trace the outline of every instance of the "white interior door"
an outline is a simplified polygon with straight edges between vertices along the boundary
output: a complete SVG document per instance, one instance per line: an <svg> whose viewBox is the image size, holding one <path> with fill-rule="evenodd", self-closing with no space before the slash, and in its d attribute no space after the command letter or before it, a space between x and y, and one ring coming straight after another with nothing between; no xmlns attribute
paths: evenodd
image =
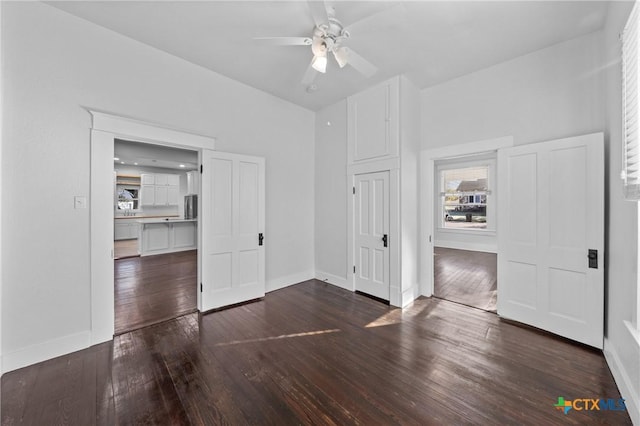
<svg viewBox="0 0 640 426"><path fill-rule="evenodd" d="M202 155L203 163L200 224L201 228L201 257L202 311L213 309L262 297L265 293L265 239L263 241L265 220L265 163L263 158L203 150Z"/></svg>
<svg viewBox="0 0 640 426"><path fill-rule="evenodd" d="M389 246L392 242L389 238L389 171L356 175L354 185L355 189L354 200L354 237L355 289L388 301L390 297L389 268Z"/></svg>
<svg viewBox="0 0 640 426"><path fill-rule="evenodd" d="M604 270L604 160L603 135L600 133L499 150L498 159L499 176L498 189L498 314L598 348L603 348ZM597 262L590 265L589 250L597 250Z"/></svg>

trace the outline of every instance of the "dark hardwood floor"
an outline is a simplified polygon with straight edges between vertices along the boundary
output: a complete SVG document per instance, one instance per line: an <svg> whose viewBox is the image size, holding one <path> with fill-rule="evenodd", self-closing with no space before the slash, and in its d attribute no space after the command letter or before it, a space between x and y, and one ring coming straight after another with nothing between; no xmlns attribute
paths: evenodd
<svg viewBox="0 0 640 426"><path fill-rule="evenodd" d="M466 305L492 312L496 312L497 296L497 254L482 252L434 247L434 296Z"/></svg>
<svg viewBox="0 0 640 426"><path fill-rule="evenodd" d="M298 424L346 425L503 424L631 424L626 411L569 411L566 415L553 407L559 398L620 398L601 352L552 336L501 321L496 315L439 299L420 298L406 310L397 309L319 281L309 281L267 294L264 300L199 317L196 313L118 336L113 341L6 374L2 378L2 424L46 425L50 424L99 425L160 424L164 425L267 424L281 425Z"/></svg>
<svg viewBox="0 0 640 426"><path fill-rule="evenodd" d="M119 334L180 316L195 311L197 307L197 250L141 257L134 257L115 260L115 301L115 333Z"/></svg>

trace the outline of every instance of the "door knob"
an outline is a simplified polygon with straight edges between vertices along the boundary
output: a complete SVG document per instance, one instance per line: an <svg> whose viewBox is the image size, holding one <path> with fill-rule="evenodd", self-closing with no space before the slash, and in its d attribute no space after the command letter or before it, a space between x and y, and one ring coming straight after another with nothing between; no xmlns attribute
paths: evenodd
<svg viewBox="0 0 640 426"><path fill-rule="evenodd" d="M382 238L383 244L384 247L388 247L388 235L386 234L384 234Z"/></svg>

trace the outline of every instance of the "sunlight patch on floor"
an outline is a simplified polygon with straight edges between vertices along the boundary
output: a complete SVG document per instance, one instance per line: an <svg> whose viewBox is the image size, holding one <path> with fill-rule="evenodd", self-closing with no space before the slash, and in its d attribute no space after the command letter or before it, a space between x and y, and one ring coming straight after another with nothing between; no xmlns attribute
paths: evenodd
<svg viewBox="0 0 640 426"><path fill-rule="evenodd" d="M216 347L225 346L235 345L239 344L260 342L276 340L290 338L311 336L318 335L340 332L340 329L329 329L327 330L323 330L306 332L275 336L259 338L252 339L240 340L215 344Z"/></svg>
<svg viewBox="0 0 640 426"><path fill-rule="evenodd" d="M369 328L390 325L396 324L401 322L404 320L415 317L425 310L428 305L419 301L415 301L415 302L403 309L398 308L390 311L384 314L375 320L366 325L365 328Z"/></svg>

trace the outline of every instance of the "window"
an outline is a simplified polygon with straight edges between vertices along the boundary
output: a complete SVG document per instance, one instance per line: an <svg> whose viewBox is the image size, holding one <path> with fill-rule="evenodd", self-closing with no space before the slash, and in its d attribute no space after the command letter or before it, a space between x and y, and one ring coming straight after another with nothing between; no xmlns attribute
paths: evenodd
<svg viewBox="0 0 640 426"><path fill-rule="evenodd" d="M640 58L638 50L640 40L639 27L639 17L638 3L636 2L631 12L622 34L622 117L623 126L622 169L621 176L624 186L624 194L626 199L635 201L640 200L640 134L640 111L639 100L640 92L638 67ZM640 345L640 276L637 276L635 317L632 322L625 321L630 331ZM640 252L638 252L638 262L640 265ZM640 222L640 208L639 210L639 224ZM640 241L640 235L638 235L638 241Z"/></svg>
<svg viewBox="0 0 640 426"><path fill-rule="evenodd" d="M483 161L483 162L442 164L438 165L438 187L437 191L440 200L437 214L440 218L439 228L449 230L495 230L495 223L491 215L493 210L490 185L492 185L494 161Z"/></svg>
<svg viewBox="0 0 640 426"><path fill-rule="evenodd" d="M129 188L118 188L118 197L117 208L120 210L133 210L138 208L138 190Z"/></svg>
<svg viewBox="0 0 640 426"><path fill-rule="evenodd" d="M640 200L640 137L638 133L640 129L639 122L640 112L638 102L639 87L638 82L638 62L639 58L638 51L639 36L638 29L638 7L637 2L630 15L622 35L622 75L623 91L622 95L623 121L623 147L622 151L623 161L621 176L623 180L625 197L630 200Z"/></svg>

